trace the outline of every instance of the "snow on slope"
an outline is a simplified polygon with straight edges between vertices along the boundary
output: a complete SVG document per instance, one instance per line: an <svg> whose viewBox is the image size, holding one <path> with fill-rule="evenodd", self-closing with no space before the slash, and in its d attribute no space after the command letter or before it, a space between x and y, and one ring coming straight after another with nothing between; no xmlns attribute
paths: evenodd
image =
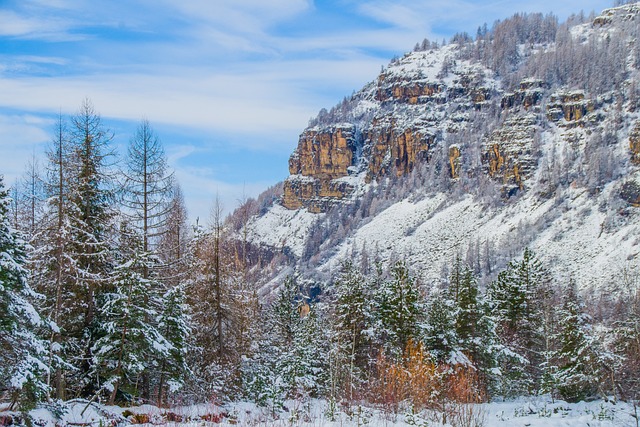
<svg viewBox="0 0 640 427"><path fill-rule="evenodd" d="M345 257L365 244L370 255L376 249L381 259L389 259L394 254L404 254L414 273L428 283L439 281L443 265L448 264L459 254L464 258L467 248L478 241L483 245L488 241L499 247L513 247L512 257L517 257L525 245L536 251L559 280L575 279L580 288L608 286L630 269L637 269L640 249L640 215L634 214L629 218L624 218L625 224L609 230L605 224L616 219L617 213L601 212L599 205L605 195L598 199L590 198L584 190L571 190L566 200L558 204L554 198L540 203L534 196L524 197L516 203L500 208L484 208L468 196L457 202L448 202L445 193L415 203L407 199L393 205L375 217L340 245L337 253L319 268L327 272L334 271Z"/></svg>
<svg viewBox="0 0 640 427"><path fill-rule="evenodd" d="M304 247L304 243L310 229L316 221L323 216L309 212L305 209L293 210L288 210L277 203L269 209L268 214L258 217L253 218L248 227L248 241L269 246L275 248L288 248L295 257L301 257Z"/></svg>

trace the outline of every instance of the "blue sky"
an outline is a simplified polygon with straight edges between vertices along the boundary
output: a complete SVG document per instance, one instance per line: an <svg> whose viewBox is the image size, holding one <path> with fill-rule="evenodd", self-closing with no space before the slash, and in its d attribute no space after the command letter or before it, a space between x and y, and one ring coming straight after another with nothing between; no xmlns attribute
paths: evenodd
<svg viewBox="0 0 640 427"><path fill-rule="evenodd" d="M183 188L191 217L206 218L217 192L227 212L233 209L242 195L252 196L288 176L287 160L307 122L323 107L328 108L373 79L390 58L408 51L425 37L438 41L462 30L474 34L477 27L519 12L553 12L564 20L570 13L597 11L612 6L612 2L595 0L533 1L415 0L95 0L0 0L0 172L10 186L22 173L33 153L40 157L52 135L56 114L71 115L88 96L108 127L115 132L115 144L126 145L140 119L147 118L160 137Z"/></svg>

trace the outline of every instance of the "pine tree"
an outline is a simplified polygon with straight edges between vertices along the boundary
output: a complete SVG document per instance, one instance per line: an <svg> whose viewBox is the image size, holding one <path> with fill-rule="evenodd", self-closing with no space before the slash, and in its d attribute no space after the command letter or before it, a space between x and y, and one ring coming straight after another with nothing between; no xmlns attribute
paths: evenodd
<svg viewBox="0 0 640 427"><path fill-rule="evenodd" d="M47 363L47 345L35 332L39 329L43 329L47 326L32 303L38 296L27 283L28 272L25 267L26 261L26 244L18 232L10 226L8 215L10 201L1 176L0 177L0 313L0 349L0 389L8 390L12 397L12 406L18 402L23 410L29 409L39 400L46 396L48 392L47 384L43 380L48 370Z"/></svg>

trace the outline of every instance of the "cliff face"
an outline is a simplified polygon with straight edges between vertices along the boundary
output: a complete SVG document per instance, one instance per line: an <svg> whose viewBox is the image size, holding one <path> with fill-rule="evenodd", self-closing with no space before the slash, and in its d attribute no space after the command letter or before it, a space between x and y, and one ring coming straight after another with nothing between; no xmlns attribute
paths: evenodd
<svg viewBox="0 0 640 427"><path fill-rule="evenodd" d="M527 34L512 52L519 52L505 67L499 64L505 57L503 48L517 38L508 31L458 43L429 47L392 61L379 75L358 92L329 111L323 110L302 133L289 163L291 175L285 181L282 200L252 221L250 241L281 250L294 260L282 269L298 268L312 278L332 276L346 258L368 263L373 252L379 260L406 259L426 283L437 283L442 277L442 268L462 253L469 265L484 271L488 280L499 270L493 269L526 246L543 255L555 276L575 280L584 288L619 282L620 263L640 263L640 169L640 51L637 47L640 6L628 5L607 11L595 21L578 24L541 41L535 41L536 33ZM514 25L527 19L517 16Z"/></svg>
<svg viewBox="0 0 640 427"><path fill-rule="evenodd" d="M414 52L392 64L345 105L321 117L301 134L297 147L289 161L290 175L284 183L283 206L289 209L306 208L312 212L324 212L334 204L351 197L356 188L389 176L400 177L409 173L419 164L430 157L430 152L444 133L455 133L463 126L469 111L478 111L490 100L495 89L495 81L486 79L487 69L467 62L453 65L448 56L456 49L452 47L424 52ZM449 111L454 102L458 111Z"/></svg>
<svg viewBox="0 0 640 427"><path fill-rule="evenodd" d="M348 170L353 164L356 147L354 127L350 125L345 125L321 129L308 129L300 137L298 148L290 158L289 163L290 178L285 181L282 203L287 209L297 209L304 207L315 213L326 211L334 201L342 199L354 189L347 183L337 180L348 175Z"/></svg>

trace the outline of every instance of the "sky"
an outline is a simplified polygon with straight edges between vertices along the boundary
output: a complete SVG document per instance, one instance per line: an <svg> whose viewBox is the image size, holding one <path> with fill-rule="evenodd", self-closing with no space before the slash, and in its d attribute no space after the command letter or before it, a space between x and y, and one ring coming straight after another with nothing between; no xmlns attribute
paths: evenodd
<svg viewBox="0 0 640 427"><path fill-rule="evenodd" d="M572 13L598 11L612 6L612 0L533 0L529 1L429 0L0 0L0 171L9 187L18 180L33 157L43 166L44 153L51 140L58 115L73 116L85 98L90 99L108 129L114 133L114 144L122 154L141 119L148 120L163 144L169 161L183 190L191 220L208 218L216 194L228 214L244 197L252 197L288 176L288 159L310 118L322 108L328 109L373 79L390 59L411 50L421 39L441 40L463 30L473 35L479 26L521 12L552 12L563 20Z"/></svg>

